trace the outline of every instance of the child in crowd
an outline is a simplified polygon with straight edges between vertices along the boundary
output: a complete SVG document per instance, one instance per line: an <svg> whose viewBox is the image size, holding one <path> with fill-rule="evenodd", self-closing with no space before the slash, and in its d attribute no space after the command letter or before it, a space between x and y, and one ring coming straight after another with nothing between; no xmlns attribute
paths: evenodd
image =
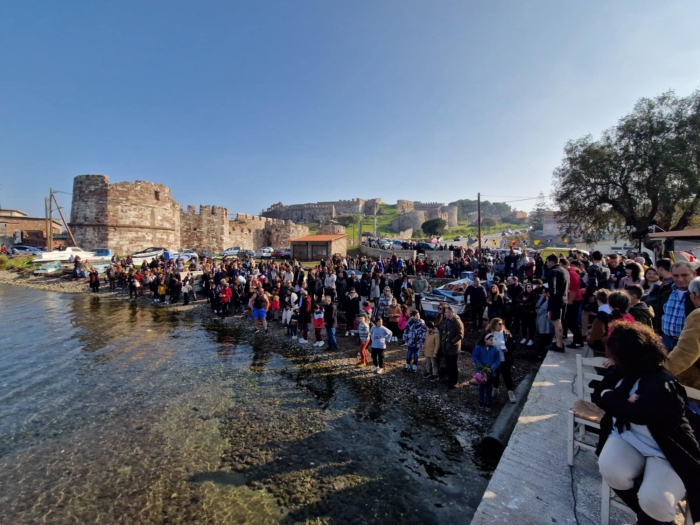
<svg viewBox="0 0 700 525"><path fill-rule="evenodd" d="M289 324L289 328L293 339L297 339L297 329L299 321L299 309L294 309L291 316Z"/></svg>
<svg viewBox="0 0 700 525"><path fill-rule="evenodd" d="M405 304L400 306L400 314L397 323L399 333L397 335L395 332L394 342L399 342L400 338L400 346L407 346L408 343L404 340L404 335L409 320L411 316L408 308Z"/></svg>
<svg viewBox="0 0 700 525"><path fill-rule="evenodd" d="M500 351L494 345L494 335L490 333L485 336L483 345L479 344L475 346L472 357L476 368L477 373L487 374L488 378L484 381L478 384L478 391L479 407L481 411L491 412L491 406L493 383L494 375L501 362Z"/></svg>
<svg viewBox="0 0 700 525"><path fill-rule="evenodd" d="M372 319L372 309L371 304L368 299L362 302L362 311L366 316L368 320Z"/></svg>
<svg viewBox="0 0 700 525"><path fill-rule="evenodd" d="M286 326L287 331L287 335L290 336L291 334L291 320L293 312L292 307L289 301L285 301L284 305L284 309L282 313L282 322L284 326Z"/></svg>
<svg viewBox="0 0 700 525"><path fill-rule="evenodd" d="M359 351L359 360L358 367L366 367L368 363L368 359L367 348L370 342L370 326L367 321L367 317L363 314L358 315L358 334L360 346Z"/></svg>
<svg viewBox="0 0 700 525"><path fill-rule="evenodd" d="M190 294L192 290L192 286L190 284L189 280L186 280L183 285L182 287L182 291L184 300L184 305L188 305L189 303L190 298Z"/></svg>
<svg viewBox="0 0 700 525"><path fill-rule="evenodd" d="M433 381L438 380L438 368L439 364L438 359L438 354L440 347L440 335L433 322L431 321L426 322L427 332L423 349L426 360L426 371L424 378Z"/></svg>
<svg viewBox="0 0 700 525"><path fill-rule="evenodd" d="M387 342L393 335L390 329L383 326L383 321L381 317L377 317L376 324L370 331L372 344L372 358L374 366L373 366L372 370L378 374L384 374L384 354Z"/></svg>
<svg viewBox="0 0 700 525"><path fill-rule="evenodd" d="M313 324L315 333L316 343L312 346L318 347L323 347L322 331L324 327L324 312L320 305L316 304L314 307L313 316Z"/></svg>
<svg viewBox="0 0 700 525"><path fill-rule="evenodd" d="M167 295L166 297L167 288L163 279L161 281L158 286L157 290L158 298L155 302L160 302L161 300L166 304L168 304Z"/></svg>
<svg viewBox="0 0 700 525"><path fill-rule="evenodd" d="M276 294L272 296L272 300L270 306L270 311L272 312L274 321L278 321L279 312L280 308L280 301L279 296L276 292Z"/></svg>

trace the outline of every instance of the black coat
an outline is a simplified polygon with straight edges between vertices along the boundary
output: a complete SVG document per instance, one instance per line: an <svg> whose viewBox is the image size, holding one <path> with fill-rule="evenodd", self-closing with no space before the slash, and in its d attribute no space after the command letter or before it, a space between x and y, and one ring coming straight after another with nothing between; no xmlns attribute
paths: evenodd
<svg viewBox="0 0 700 525"><path fill-rule="evenodd" d="M624 429L624 425L628 422L646 426L668 461L685 485L687 502L689 503L694 523L700 519L700 448L686 416L687 395L684 388L670 372L663 368L656 372L640 377L637 392L639 399L634 403L628 402L629 393L637 377L625 377L613 367L596 387L592 395L592 401L606 412L601 421L600 436L596 454L599 455L613 428L613 417L617 418L617 426ZM601 396L602 391L609 389L614 391ZM623 380L619 387L615 387L619 380Z"/></svg>

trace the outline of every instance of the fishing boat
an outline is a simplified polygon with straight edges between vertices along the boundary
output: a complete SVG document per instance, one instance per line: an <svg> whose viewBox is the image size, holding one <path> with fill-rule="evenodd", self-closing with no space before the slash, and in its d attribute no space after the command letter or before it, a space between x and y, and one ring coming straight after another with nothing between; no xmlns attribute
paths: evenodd
<svg viewBox="0 0 700 525"><path fill-rule="evenodd" d="M83 250L77 247L67 247L63 250L59 251L43 252L35 258L32 262L37 264L57 261L62 262L68 262L71 257L80 257L83 262L95 256L95 253Z"/></svg>
<svg viewBox="0 0 700 525"><path fill-rule="evenodd" d="M426 317L432 318L436 317L440 305L448 305L452 307L455 314L460 315L465 313L467 306L464 301L464 293L467 287L472 283L474 275L473 272L463 272L460 279L456 280L434 289L421 297L421 304Z"/></svg>

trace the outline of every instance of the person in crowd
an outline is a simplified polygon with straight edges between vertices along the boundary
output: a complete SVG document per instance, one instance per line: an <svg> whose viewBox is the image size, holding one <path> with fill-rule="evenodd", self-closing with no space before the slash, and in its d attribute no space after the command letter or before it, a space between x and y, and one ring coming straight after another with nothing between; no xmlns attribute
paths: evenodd
<svg viewBox="0 0 700 525"><path fill-rule="evenodd" d="M254 322L254 333L260 332L259 321L267 335L268 332L267 319L267 311L269 304L269 300L262 287L259 283L249 301L249 307L252 311L252 315Z"/></svg>
<svg viewBox="0 0 700 525"><path fill-rule="evenodd" d="M288 287L284 295L283 307L282 320L283 325L287 327L287 335L291 335L290 325L290 321L293 313L293 311L297 304L298 298L296 294ZM296 339L296 335L294 335L292 339Z"/></svg>
<svg viewBox="0 0 700 525"><path fill-rule="evenodd" d="M442 304L439 304L437 312L435 321L434 321L436 328L441 332L446 321L445 310L446 305Z"/></svg>
<svg viewBox="0 0 700 525"><path fill-rule="evenodd" d="M596 250L591 253L591 263L588 267L586 281L586 290L584 295L584 299L588 304L586 310L595 314L596 310L596 302L595 295L598 290L603 289L609 289L610 270L603 265L603 256L601 252Z"/></svg>
<svg viewBox="0 0 700 525"><path fill-rule="evenodd" d="M219 312L222 319L228 315L228 310L231 296L232 292L226 279L222 279L221 282L219 294Z"/></svg>
<svg viewBox="0 0 700 525"><path fill-rule="evenodd" d="M607 288L596 291L595 298L597 305L597 311L586 341L596 355L604 355L604 340L608 330L608 325L611 319L612 310L608 304L608 299L610 292Z"/></svg>
<svg viewBox="0 0 700 525"><path fill-rule="evenodd" d="M360 313L364 313L367 317L367 321L370 322L374 317L374 312L372 306L372 302L371 304L369 300L365 300L362 304L362 312Z"/></svg>
<svg viewBox="0 0 700 525"><path fill-rule="evenodd" d="M324 311L320 304L315 304L313 314L313 321L312 321L314 329L316 341L313 346L316 347L322 347L324 344L322 335L322 331L324 327Z"/></svg>
<svg viewBox="0 0 700 525"><path fill-rule="evenodd" d="M648 305L641 301L643 294L643 289L641 285L637 284L632 284L625 287L625 291L628 295L630 299L630 306L629 313L636 321L653 328L654 311Z"/></svg>
<svg viewBox="0 0 700 525"><path fill-rule="evenodd" d="M622 279L626 276L626 271L625 267L621 263L621 258L616 254L612 254L608 256L608 267L610 271L609 284L611 290L615 290L620 288L620 283Z"/></svg>
<svg viewBox="0 0 700 525"><path fill-rule="evenodd" d="M560 264L559 258L554 254L550 254L546 259L546 263L548 270L548 298L549 317L555 332L555 341L549 349L556 352L565 352L563 341L563 326L562 321L565 317L568 296L570 275L568 271L563 268Z"/></svg>
<svg viewBox="0 0 700 525"><path fill-rule="evenodd" d="M189 305L190 300L190 296L193 290L192 285L191 285L189 280L185 280L185 281L182 287L182 291L184 303L185 306Z"/></svg>
<svg viewBox="0 0 700 525"><path fill-rule="evenodd" d="M436 328L433 321L427 321L426 326L427 330L423 348L426 365L426 371L423 378L433 381L438 380L439 372L439 361L438 357L440 349L440 334Z"/></svg>
<svg viewBox="0 0 700 525"><path fill-rule="evenodd" d="M541 288L542 292L538 296L536 307L536 316L537 332L539 336L539 347L543 349L548 347L552 340L554 332L554 327L549 319L548 302L548 293L545 287L549 285L544 284Z"/></svg>
<svg viewBox="0 0 700 525"><path fill-rule="evenodd" d="M400 332L398 324L401 313L401 309L398 304L395 297L391 296L390 303L386 310L386 315L383 315L384 323L385 327L392 331L392 336L389 342L397 342Z"/></svg>
<svg viewBox="0 0 700 525"><path fill-rule="evenodd" d="M482 285L479 277L475 275L473 282L468 285L464 293L464 302L465 304L469 303L470 314L472 325L475 330L481 330L483 321L484 310L487 305L488 294L486 290Z"/></svg>
<svg viewBox="0 0 700 525"><path fill-rule="evenodd" d="M440 330L441 334L441 351L445 358L448 375L448 388L455 389L459 380L458 361L458 355L461 349L461 344L464 337L464 327L461 320L454 312L451 306L445 306L445 322L443 328Z"/></svg>
<svg viewBox="0 0 700 525"><path fill-rule="evenodd" d="M616 322L629 322L634 323L635 321L634 317L628 312L631 305L630 296L622 290L618 290L611 293L608 297L608 305L611 311L610 316L610 321L608 325L608 335Z"/></svg>
<svg viewBox="0 0 700 525"><path fill-rule="evenodd" d="M645 294L650 294L653 290L661 285L661 279L658 272L656 268L650 267L645 270L644 274L644 278L641 284Z"/></svg>
<svg viewBox="0 0 700 525"><path fill-rule="evenodd" d="M100 285L99 275L96 269L92 267L89 274L89 286L93 293L98 293ZM131 298L131 293L130 296Z"/></svg>
<svg viewBox="0 0 700 525"><path fill-rule="evenodd" d="M422 309L421 302L422 296L427 292L428 286L428 282L423 276L422 272L416 272L416 278L413 282L413 289L415 300L415 305L416 309L422 313Z"/></svg>
<svg viewBox="0 0 700 525"><path fill-rule="evenodd" d="M279 291L272 296L270 303L269 309L272 314L274 322L279 320L280 302L279 294L278 296Z"/></svg>
<svg viewBox="0 0 700 525"><path fill-rule="evenodd" d="M360 297L356 292L355 286L350 286L343 302L344 306L346 330L345 335L346 336L354 335L355 329L355 322L360 309Z"/></svg>
<svg viewBox="0 0 700 525"><path fill-rule="evenodd" d="M299 320L300 315L299 314L299 308L294 308L290 317L289 321L289 325L288 332L292 337L293 341L297 339Z"/></svg>
<svg viewBox="0 0 700 525"><path fill-rule="evenodd" d="M337 324L337 307L333 302L333 298L327 295L324 299L325 303L323 308L324 310L324 321L328 343L328 351L337 351L338 348L336 336Z"/></svg>
<svg viewBox="0 0 700 525"><path fill-rule="evenodd" d="M661 329L662 341L667 350L671 351L676 345L682 331L687 316L694 310L694 306L689 296L688 286L695 275L695 268L689 263L684 261L673 264L671 268L673 283L669 286L665 283L660 289L658 298L654 309L661 318ZM656 310L660 304L660 312Z"/></svg>
<svg viewBox="0 0 700 525"><path fill-rule="evenodd" d="M638 525L674 524L677 503L683 498L689 503L694 523L700 516L700 448L686 416L687 395L678 380L663 366L668 356L665 349L652 329L639 323L618 323L606 340L607 353L613 364L592 394L592 399L605 413L602 419L597 450L600 473L605 481L637 516Z"/></svg>
<svg viewBox="0 0 700 525"><path fill-rule="evenodd" d="M487 297L488 315L489 321L502 315L505 305L505 300L497 283L494 283L491 287Z"/></svg>
<svg viewBox="0 0 700 525"><path fill-rule="evenodd" d="M519 315L521 322L521 330L523 337L520 343L522 345L533 346L536 332L536 306L539 297L532 284L527 283L521 295L517 300L517 307L519 311Z"/></svg>
<svg viewBox="0 0 700 525"><path fill-rule="evenodd" d="M387 286L384 290L384 294L382 294L380 284L380 279L378 275L374 275L370 283L370 299L373 303L375 309L378 309L381 296L386 294L386 288L389 288L389 295L391 295L391 289Z"/></svg>
<svg viewBox="0 0 700 525"><path fill-rule="evenodd" d="M400 314L397 323L398 328L399 332L395 339L395 343L400 341L400 346L406 346L407 344L404 338L404 334L409 320L411 315L408 307L405 304L400 306Z"/></svg>
<svg viewBox="0 0 700 525"><path fill-rule="evenodd" d="M665 367L677 377L682 384L693 388L700 389L700 277L695 277L688 286L688 291L690 299L694 305L694 309L687 317L682 331L676 345L670 353Z"/></svg>
<svg viewBox="0 0 700 525"><path fill-rule="evenodd" d="M494 345L494 339L493 334L489 333L484 336L483 344L477 344L474 349L472 355L476 370L480 371L484 368L491 369L487 379L478 384L478 398L480 411L492 412L491 402L494 388L493 385L494 378L501 363L501 352Z"/></svg>
<svg viewBox="0 0 700 525"><path fill-rule="evenodd" d="M523 286L519 282L518 277L511 275L506 279L506 292L504 295L505 308L504 309L504 321L506 326L513 332L520 332L520 319L518 305L517 301L524 290Z"/></svg>
<svg viewBox="0 0 700 525"><path fill-rule="evenodd" d="M419 351L424 344L427 332L426 324L422 320L418 311L414 310L411 314L407 322L404 337L407 347L407 356L404 371L408 371L417 372L418 368L418 361ZM402 306L408 310L406 304Z"/></svg>
<svg viewBox="0 0 700 525"><path fill-rule="evenodd" d="M386 324L388 316L388 312L389 306L393 303L397 303L392 294L389 286L386 286L381 296L375 304L376 308L375 315L375 319L382 318ZM386 329L390 327L385 326Z"/></svg>
<svg viewBox="0 0 700 525"><path fill-rule="evenodd" d="M359 351L358 355L359 359L358 367L366 367L368 363L368 356L367 351L370 341L370 326L368 316L361 314L358 317L358 325Z"/></svg>
<svg viewBox="0 0 700 525"><path fill-rule="evenodd" d="M371 355L372 353L373 366L372 371L378 374L384 374L384 356L387 340L392 336L392 332L387 328L383 326L383 321L381 317L376 319L376 324L370 330L372 348Z"/></svg>
<svg viewBox="0 0 700 525"><path fill-rule="evenodd" d="M493 383L494 395L496 395L502 378L508 395L509 401L514 403L516 399L513 391L514 387L511 370L512 371L514 356L517 346L515 339L510 332L506 329L504 321L499 318L494 318L489 323L484 334L478 343L484 345L485 335L491 335L493 339L493 346L500 352L500 363L498 373L493 376Z"/></svg>
<svg viewBox="0 0 700 525"><path fill-rule="evenodd" d="M567 258L562 258L559 262L562 267L569 273L569 287L567 295L567 300L566 311L563 326L563 338L566 338L569 330L573 333L573 342L566 346L573 349L583 347L584 343L582 331L579 322L579 317L583 300L583 293L581 287L579 269L580 263L575 260L576 266L570 263Z"/></svg>
<svg viewBox="0 0 700 525"><path fill-rule="evenodd" d="M336 285L337 277L332 270L328 269L324 278L323 281L324 295L330 297L332 302L335 300L336 294Z"/></svg>
<svg viewBox="0 0 700 525"><path fill-rule="evenodd" d="M620 280L620 284L619 289L624 290L628 285L635 284L642 284L642 277L644 273L644 268L638 262L630 261L625 263L625 269L626 275Z"/></svg>

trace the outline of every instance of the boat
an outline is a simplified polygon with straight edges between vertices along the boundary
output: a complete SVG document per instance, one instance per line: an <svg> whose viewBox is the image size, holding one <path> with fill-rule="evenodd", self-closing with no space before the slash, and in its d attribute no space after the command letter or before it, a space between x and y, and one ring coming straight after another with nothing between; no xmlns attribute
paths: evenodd
<svg viewBox="0 0 700 525"><path fill-rule="evenodd" d="M467 305L464 301L464 293L466 289L473 281L474 276L473 272L462 272L461 278L434 289L421 297L421 305L426 316L433 319L437 316L439 305L448 305L452 307L455 314L460 315L464 314L467 309Z"/></svg>
<svg viewBox="0 0 700 525"><path fill-rule="evenodd" d="M34 263L40 264L57 261L64 262L68 262L71 257L80 257L83 262L95 256L95 253L83 250L77 247L67 247L63 250L59 251L43 252L31 261Z"/></svg>

